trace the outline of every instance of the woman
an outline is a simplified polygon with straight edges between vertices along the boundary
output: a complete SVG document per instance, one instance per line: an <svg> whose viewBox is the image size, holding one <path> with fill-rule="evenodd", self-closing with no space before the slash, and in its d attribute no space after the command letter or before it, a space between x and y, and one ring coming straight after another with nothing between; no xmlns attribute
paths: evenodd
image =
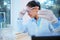
<svg viewBox="0 0 60 40"><path fill-rule="evenodd" d="M52 35L52 33L54 30L52 25L48 20L44 18L40 18L38 14L38 12L40 9L40 3L36 1L32 1L28 2L26 6L27 6L28 9L26 13L22 18L22 21L18 23L22 23L20 25L18 24L19 25L19 29L20 33L24 33L29 32L27 33L31 36L47 36Z"/></svg>

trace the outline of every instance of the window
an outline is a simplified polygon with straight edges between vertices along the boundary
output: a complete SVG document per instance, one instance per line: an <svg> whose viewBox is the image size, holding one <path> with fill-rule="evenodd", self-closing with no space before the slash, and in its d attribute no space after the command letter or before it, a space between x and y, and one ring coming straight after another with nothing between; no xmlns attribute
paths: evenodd
<svg viewBox="0 0 60 40"><path fill-rule="evenodd" d="M3 27L1 28L7 27L7 25L11 23L11 17L10 19L11 13L10 14L11 9L10 6L11 8L11 0L0 0L0 28ZM6 25L6 26L5 27L5 25Z"/></svg>
<svg viewBox="0 0 60 40"><path fill-rule="evenodd" d="M40 2L42 10L43 9L49 9L53 11L56 16L56 17L60 17L60 0L41 0L43 1L39 0L38 1Z"/></svg>

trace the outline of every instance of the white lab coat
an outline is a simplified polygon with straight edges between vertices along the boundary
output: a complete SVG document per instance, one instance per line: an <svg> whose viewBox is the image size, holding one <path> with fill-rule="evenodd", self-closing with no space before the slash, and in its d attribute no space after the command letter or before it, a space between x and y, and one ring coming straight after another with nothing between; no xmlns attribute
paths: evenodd
<svg viewBox="0 0 60 40"><path fill-rule="evenodd" d="M51 36L56 34L53 34L54 29L51 23L47 20L43 18L39 18L37 22L38 22L37 24L35 20L32 21L33 18L29 18L31 17L26 13L24 17L23 15L23 19L22 22L18 22L19 32L22 33L27 33L27 31L29 35L32 36ZM20 23L22 24L19 24ZM39 26L38 27L38 25L39 25Z"/></svg>
<svg viewBox="0 0 60 40"><path fill-rule="evenodd" d="M53 21L56 21L57 19L53 14L47 14L47 13L46 14L41 13L39 20L37 21L38 23L36 24L35 20L33 20L33 22L31 21L33 18L30 17L26 11L25 15L22 17L22 20L20 20L18 21L18 28L20 33L25 33L28 32L28 33L30 36L33 36L34 35L34 36L53 36L53 35L58 35L56 33L53 32L55 31L54 27L52 25L50 21L52 21L53 20ZM54 18L54 19L51 19L51 16L48 17L48 15L53 15L52 18ZM41 15L43 15L42 17ZM39 24L39 26L37 24ZM43 17L43 16L45 16ZM46 19L46 18L48 18ZM50 12L50 11L49 11ZM55 19L55 20L54 20ZM54 33L54 34L53 34Z"/></svg>

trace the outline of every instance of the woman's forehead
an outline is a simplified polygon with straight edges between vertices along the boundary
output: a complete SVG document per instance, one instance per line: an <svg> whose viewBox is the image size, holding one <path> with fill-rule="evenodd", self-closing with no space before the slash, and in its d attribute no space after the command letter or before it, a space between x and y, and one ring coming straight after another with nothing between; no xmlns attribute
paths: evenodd
<svg viewBox="0 0 60 40"><path fill-rule="evenodd" d="M27 9L39 9L39 7L38 6L32 7L26 6Z"/></svg>
<svg viewBox="0 0 60 40"><path fill-rule="evenodd" d="M36 6L37 7L31 7L27 6L27 9L31 9L40 8Z"/></svg>

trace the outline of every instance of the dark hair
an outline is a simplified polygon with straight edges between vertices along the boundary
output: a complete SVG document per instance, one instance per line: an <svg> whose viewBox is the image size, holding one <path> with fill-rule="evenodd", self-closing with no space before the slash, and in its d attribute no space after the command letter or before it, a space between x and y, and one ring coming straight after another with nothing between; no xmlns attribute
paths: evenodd
<svg viewBox="0 0 60 40"><path fill-rule="evenodd" d="M31 1L29 2L28 2L26 6L33 7L38 6L40 11L41 8L40 3L36 1Z"/></svg>

